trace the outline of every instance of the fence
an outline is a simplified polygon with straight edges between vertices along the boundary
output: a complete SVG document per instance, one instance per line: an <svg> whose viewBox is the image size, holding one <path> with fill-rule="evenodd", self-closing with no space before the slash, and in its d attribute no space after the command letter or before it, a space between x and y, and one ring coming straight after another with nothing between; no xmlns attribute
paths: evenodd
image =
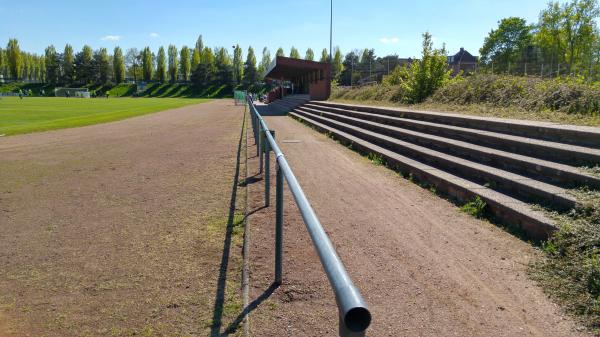
<svg viewBox="0 0 600 337"><path fill-rule="evenodd" d="M234 92L234 97L235 105L244 105L246 100L246 91L236 90Z"/></svg>
<svg viewBox="0 0 600 337"><path fill-rule="evenodd" d="M315 213L298 182L284 155L275 141L274 136L250 99L247 96L246 100L251 112L254 139L257 146L257 153L260 157L260 172L264 173L265 185L265 203L268 207L270 203L270 152L274 153L276 165L276 193L275 200L276 204L275 249L275 283L281 284L282 280L283 265L283 191L285 179L294 198L319 257L335 295L339 313L339 333L341 337L363 336L371 321L371 314L359 291L354 285Z"/></svg>

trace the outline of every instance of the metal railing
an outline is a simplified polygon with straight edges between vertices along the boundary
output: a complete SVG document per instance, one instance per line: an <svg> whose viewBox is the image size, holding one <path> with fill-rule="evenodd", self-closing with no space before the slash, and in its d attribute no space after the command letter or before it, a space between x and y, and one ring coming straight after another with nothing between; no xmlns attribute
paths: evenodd
<svg viewBox="0 0 600 337"><path fill-rule="evenodd" d="M344 266L303 191L288 163L275 140L273 133L257 110L252 101L248 97L248 104L252 118L253 135L257 146L257 153L260 157L259 172L264 173L265 185L265 205L270 206L270 151L275 155L276 167L276 197L275 256L275 283L279 285L282 283L283 261L283 191L285 179L297 205L335 295L339 313L339 333L341 337L363 336L371 321L371 314L359 291L354 285Z"/></svg>

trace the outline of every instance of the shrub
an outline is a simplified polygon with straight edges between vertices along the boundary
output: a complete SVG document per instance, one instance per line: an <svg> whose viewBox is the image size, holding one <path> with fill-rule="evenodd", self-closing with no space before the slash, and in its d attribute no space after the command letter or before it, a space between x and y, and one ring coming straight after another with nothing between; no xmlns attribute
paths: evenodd
<svg viewBox="0 0 600 337"><path fill-rule="evenodd" d="M534 111L540 111L547 110L596 115L600 112L600 84L587 84L581 78L551 79L544 79L529 77L521 77L506 75L480 74L468 77L463 81L450 82L435 92L428 101L434 103L461 104L486 104L498 107L517 107Z"/></svg>
<svg viewBox="0 0 600 337"><path fill-rule="evenodd" d="M477 218L483 218L485 215L486 208L487 206L486 202L482 200L479 196L476 196L473 200L463 205L460 209L464 212L468 214Z"/></svg>

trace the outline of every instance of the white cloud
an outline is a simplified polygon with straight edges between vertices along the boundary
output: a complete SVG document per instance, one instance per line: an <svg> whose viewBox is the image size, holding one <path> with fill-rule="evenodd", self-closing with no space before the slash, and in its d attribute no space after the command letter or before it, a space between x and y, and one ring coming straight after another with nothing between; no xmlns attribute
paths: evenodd
<svg viewBox="0 0 600 337"><path fill-rule="evenodd" d="M119 35L107 35L103 37L102 36L101 40L106 41L118 41L123 37Z"/></svg>
<svg viewBox="0 0 600 337"><path fill-rule="evenodd" d="M383 37L379 39L380 42L384 44L395 44L399 43L400 39L397 37Z"/></svg>
<svg viewBox="0 0 600 337"><path fill-rule="evenodd" d="M154 32L153 32L149 34L149 36L155 38L159 37L159 34Z"/></svg>

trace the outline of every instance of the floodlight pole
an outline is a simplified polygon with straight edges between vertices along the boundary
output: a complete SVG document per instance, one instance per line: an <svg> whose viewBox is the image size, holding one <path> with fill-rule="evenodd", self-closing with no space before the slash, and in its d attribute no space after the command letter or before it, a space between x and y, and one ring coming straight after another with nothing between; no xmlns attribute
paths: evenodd
<svg viewBox="0 0 600 337"><path fill-rule="evenodd" d="M332 25L333 13L332 15L333 7L333 0L331 0L330 3L330 42L329 59L329 63L332 64Z"/></svg>

